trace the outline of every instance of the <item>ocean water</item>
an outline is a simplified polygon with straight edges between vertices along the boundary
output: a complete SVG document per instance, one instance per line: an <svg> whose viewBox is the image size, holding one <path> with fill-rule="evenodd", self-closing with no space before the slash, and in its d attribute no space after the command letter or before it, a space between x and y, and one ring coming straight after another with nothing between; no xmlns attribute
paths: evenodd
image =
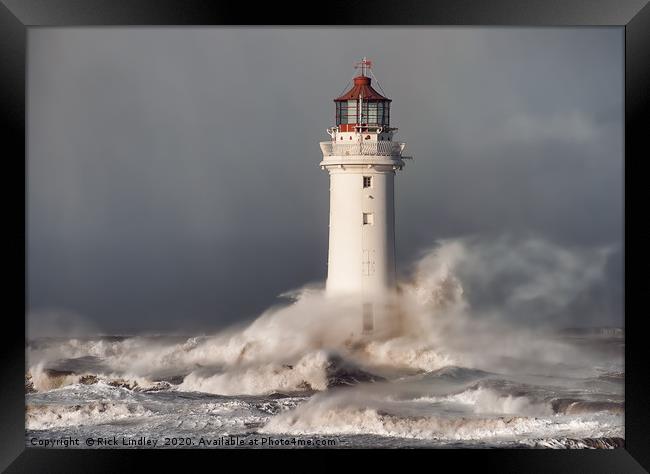
<svg viewBox="0 0 650 474"><path fill-rule="evenodd" d="M306 355L295 364L273 363L262 366L245 364L240 368L208 366L192 361L193 367L170 371L181 354L212 350L208 346L218 343L211 337L105 337L66 339L42 339L29 342L29 359L48 361L32 366L26 377L26 446L42 446L46 443L67 443L71 448L133 448L340 447L474 447L610 448L622 446L624 434L623 361L623 336L600 331L585 331L557 333L554 340L586 356L560 364L520 364L512 360L499 371L445 364L445 358L422 352L418 356L441 367L430 370L415 363L363 365L360 358L320 349ZM142 361L164 370L147 374L137 368ZM159 357L160 365L150 363L150 357Z"/></svg>
<svg viewBox="0 0 650 474"><path fill-rule="evenodd" d="M560 329L574 320L586 325L589 314L574 314L567 308L603 274L606 252L574 253L534 240L515 246L507 239L488 246L482 239L477 247L463 240L443 242L416 263L411 276L400 282L391 311L371 335L360 337L359 300L328 296L319 284L282 295L283 303L270 308L252 322L210 334L176 336L154 335L35 338L28 342L26 377L26 445L30 446L86 448L167 448L432 447L616 448L624 444L624 333L617 328ZM498 310L479 302L475 295L490 288L500 304Z"/></svg>

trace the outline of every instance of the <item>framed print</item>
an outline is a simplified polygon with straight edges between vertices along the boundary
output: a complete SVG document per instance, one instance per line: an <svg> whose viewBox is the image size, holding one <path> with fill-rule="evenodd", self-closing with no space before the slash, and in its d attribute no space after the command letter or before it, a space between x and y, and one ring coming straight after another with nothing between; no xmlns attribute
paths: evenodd
<svg viewBox="0 0 650 474"><path fill-rule="evenodd" d="M441 456L464 468L471 462L497 472L645 472L650 467L643 311L644 279L633 276L647 252L631 238L642 207L629 194L643 175L647 146L650 9L645 1L547 4L539 1L373 3L370 7L329 4L317 15L304 11L288 19L289 6L199 2L2 1L2 94L11 214L12 268L8 293L21 307L8 313L3 352L2 468L10 472L87 470L87 464L109 472L182 456L310 455L382 457L387 449L398 455Z"/></svg>

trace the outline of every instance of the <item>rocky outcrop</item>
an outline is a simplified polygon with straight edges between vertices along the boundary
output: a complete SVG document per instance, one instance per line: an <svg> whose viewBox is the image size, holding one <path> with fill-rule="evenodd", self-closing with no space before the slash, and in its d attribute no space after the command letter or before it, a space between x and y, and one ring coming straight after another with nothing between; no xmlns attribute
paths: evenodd
<svg viewBox="0 0 650 474"><path fill-rule="evenodd" d="M185 377L185 375L170 375L172 376L160 377L159 377L154 380L153 381L157 383L162 382L167 383L171 385L180 385L183 381Z"/></svg>
<svg viewBox="0 0 650 474"><path fill-rule="evenodd" d="M34 393L38 391L34 388L32 377L29 373L25 375L25 393Z"/></svg>
<svg viewBox="0 0 650 474"><path fill-rule="evenodd" d="M117 380L112 380L107 384L114 387L125 388L129 390L133 390L134 388L138 386L137 380L132 382L127 380L121 379L115 379Z"/></svg>
<svg viewBox="0 0 650 474"><path fill-rule="evenodd" d="M355 385L360 383L386 381L383 377L367 372L345 360L337 355L330 355L326 368L327 388Z"/></svg>
<svg viewBox="0 0 650 474"><path fill-rule="evenodd" d="M84 385L91 385L96 384L99 380L97 376L95 375L87 374L89 375L84 375L80 377L79 382L80 383Z"/></svg>

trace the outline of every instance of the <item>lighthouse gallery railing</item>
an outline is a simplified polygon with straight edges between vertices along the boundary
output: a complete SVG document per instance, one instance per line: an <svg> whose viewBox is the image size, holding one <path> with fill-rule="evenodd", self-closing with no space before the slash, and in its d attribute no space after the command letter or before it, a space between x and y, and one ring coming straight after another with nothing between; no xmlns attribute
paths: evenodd
<svg viewBox="0 0 650 474"><path fill-rule="evenodd" d="M400 156L406 144L404 143L389 141L382 141L366 143L352 143L342 144L329 142L320 142L321 149L324 156L344 156L348 155L353 156L363 155L380 156Z"/></svg>

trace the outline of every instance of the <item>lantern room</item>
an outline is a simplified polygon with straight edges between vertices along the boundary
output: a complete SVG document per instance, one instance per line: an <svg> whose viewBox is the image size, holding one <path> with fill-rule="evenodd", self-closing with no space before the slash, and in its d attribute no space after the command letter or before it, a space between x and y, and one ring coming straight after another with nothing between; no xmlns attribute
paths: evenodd
<svg viewBox="0 0 650 474"><path fill-rule="evenodd" d="M371 78L366 76L363 73L353 79L354 83L353 87L347 92L334 100L336 107L336 124L340 131L344 132L374 128L385 128L389 127L390 112L390 105L391 99L385 97L376 91L371 85Z"/></svg>

